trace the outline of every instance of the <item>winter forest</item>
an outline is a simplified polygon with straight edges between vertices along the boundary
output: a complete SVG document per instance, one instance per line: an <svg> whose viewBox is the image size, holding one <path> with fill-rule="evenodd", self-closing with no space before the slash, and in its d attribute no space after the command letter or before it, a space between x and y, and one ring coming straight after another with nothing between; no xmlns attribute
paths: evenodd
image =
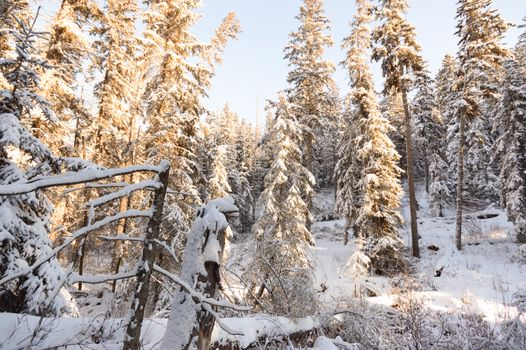
<svg viewBox="0 0 526 350"><path fill-rule="evenodd" d="M356 11L346 14L349 23L344 41L335 42L323 0L299 0L293 30L276 61L286 61L288 72L273 98L264 101L264 117L254 123L251 116L238 115L228 100L219 102L225 107L214 111L205 104L230 45L242 38L243 24L225 4L224 18L208 41L199 40L193 29L202 20L200 0L56 0L56 10L47 13L48 0L0 0L0 349L291 349L346 350L391 349L463 349L526 350L526 23L509 23L491 0L456 0L456 51L444 56L439 70L432 73L408 14L412 0L351 0ZM338 68L345 72L348 86L340 89L333 76ZM522 33L514 43L503 43L511 27ZM526 2L512 0L516 10L526 16ZM330 48L339 50L341 62L326 58Z"/></svg>

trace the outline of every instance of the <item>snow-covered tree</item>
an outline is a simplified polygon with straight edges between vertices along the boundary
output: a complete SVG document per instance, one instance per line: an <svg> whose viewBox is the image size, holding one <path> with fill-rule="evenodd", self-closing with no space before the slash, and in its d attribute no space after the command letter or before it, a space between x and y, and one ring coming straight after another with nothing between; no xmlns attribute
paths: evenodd
<svg viewBox="0 0 526 350"><path fill-rule="evenodd" d="M157 0L148 2L149 6L145 12L146 30L144 34L146 43L145 52L145 62L152 66L153 76L149 79L144 97L148 127L145 143L147 158L152 162L156 162L160 159L171 159L171 172L170 187L181 194L170 196L166 210L176 212L177 221L171 224L179 226L181 231L188 231L194 210L188 210L197 198L195 183L198 173L196 167L196 152L195 135L200 114L204 111L201 100L207 93L214 70L214 64L221 61L220 54L228 38L234 37L239 30L239 26L234 16L230 13L216 31L216 35L209 44L201 43L189 30L198 20L200 16L194 11L200 6L200 2L195 0Z"/></svg>
<svg viewBox="0 0 526 350"><path fill-rule="evenodd" d="M348 239L349 229L353 228L354 237L359 237L358 227L356 223L357 214L362 203L363 194L358 186L363 167L358 158L356 152L360 146L357 142L357 138L360 133L359 123L361 118L367 118L371 101L367 100L374 95L374 87L371 73L368 65L366 56L371 46L371 33L368 27L371 21L372 4L365 0L359 0L357 4L357 11L351 26L352 30L351 34L344 39L342 46L346 51L346 59L342 64L347 68L352 90L348 98L348 104L343 115L343 129L341 139L338 148L338 159L335 172L336 184L336 211L346 220L345 231L345 244Z"/></svg>
<svg viewBox="0 0 526 350"><path fill-rule="evenodd" d="M125 165L125 149L116 146L127 142L129 133L129 127L134 124L132 120L133 116L129 109L135 93L133 76L136 69L136 54L138 50L138 39L136 35L135 24L138 14L137 0L108 0L101 26L95 29L95 33L100 35L96 43L98 53L93 64L101 68L102 80L95 85L95 94L98 99L98 108L96 120L95 141L93 158L98 164L112 167Z"/></svg>
<svg viewBox="0 0 526 350"><path fill-rule="evenodd" d="M0 4L0 57L6 57L7 54L15 49L13 43L15 39L14 36L15 32L12 30L20 30L20 26L16 19L27 22L32 16L30 6L28 0L3 0ZM5 88L1 84L0 88ZM0 84L3 82L0 79Z"/></svg>
<svg viewBox="0 0 526 350"><path fill-rule="evenodd" d="M83 65L92 53L91 44L87 39L87 34L84 29L90 21L100 20L102 14L96 3L90 0L79 1L75 0L62 0L60 7L51 24L50 33L50 39L45 50L45 58L53 68L46 71L42 78L43 95L50 104L55 112L59 117L59 122L51 124L47 122L45 118L34 118L31 123L36 136L52 149L55 154L71 155L78 152L80 131L87 128L91 121L90 114L78 92L79 84L76 77L83 72ZM77 132L74 139L74 144L70 145L70 137L73 132Z"/></svg>
<svg viewBox="0 0 526 350"><path fill-rule="evenodd" d="M365 254L370 258L372 267L375 272L388 275L402 271L405 266L405 260L403 256L403 242L398 236L398 226L403 222L398 210L402 195L402 190L399 178L402 171L397 164L399 157L392 142L387 135L392 127L386 119L382 117L375 99L371 91L365 98L369 105L367 118L360 119L359 125L360 131L356 142L361 146L357 148L357 156L363 167L358 185L363 196L362 203L357 214L356 222L361 236L366 238L364 249Z"/></svg>
<svg viewBox="0 0 526 350"><path fill-rule="evenodd" d="M433 83L430 79L427 72L423 71L417 76L416 83L417 91L412 103L414 129L415 150L417 155L416 160L421 163L424 170L426 185L426 189L429 195L429 200L431 209L433 215L442 216L444 208L451 204L453 184L448 175L448 164L446 156L446 144L445 140L446 132L446 128L436 100L433 88Z"/></svg>
<svg viewBox="0 0 526 350"><path fill-rule="evenodd" d="M458 64L454 57L450 55L446 55L442 61L442 65L435 79L436 89L436 101L441 114L443 118L446 129L446 133L445 137L446 143L446 157L445 159L450 166L448 171L448 175L454 182L457 176L456 159L458 152L458 131L459 127L457 115L456 114L457 104L460 98L460 94L457 90L456 84L458 69Z"/></svg>
<svg viewBox="0 0 526 350"><path fill-rule="evenodd" d="M285 48L285 57L292 68L288 75L287 81L290 85L287 93L303 133L303 164L312 173L314 169L314 147L317 137L322 130L321 126L325 124L325 119L333 115L337 109L336 86L332 77L335 68L333 63L323 58L324 50L332 45L332 39L329 33L330 27L328 18L324 15L323 0L304 0L300 9L300 13L296 18L301 22L298 30L291 33L289 42ZM309 208L312 204L312 197L305 193Z"/></svg>
<svg viewBox="0 0 526 350"><path fill-rule="evenodd" d="M355 236L365 239L364 250L371 262L371 267L378 273L392 274L399 271L405 266L401 251L403 244L397 234L397 227L402 221L397 209L400 204L402 192L399 178L401 171L397 164L399 157L392 142L387 135L393 128L381 114L374 88L374 81L367 62L367 56L370 45L370 32L367 27L371 20L371 3L366 0L357 0L358 10L352 25L353 29L351 35L345 39L343 46L347 51L347 58L345 64L348 69L352 88L350 98L352 104L351 117L346 126L339 153L340 158L337 167L338 180L337 203L338 211L346 218L347 226L353 226Z"/></svg>
<svg viewBox="0 0 526 350"><path fill-rule="evenodd" d="M257 296L256 302L265 303L264 308L279 314L302 316L312 314L316 308L316 296L313 286L311 264L305 252L305 245L315 245L307 224L310 214L307 204L303 198L301 189L308 189L312 192L313 176L301 163L302 155L301 149L302 139L301 128L295 116L293 108L282 93L276 107L276 118L269 133L273 140L275 154L270 169L265 178L265 188L259 199L254 230L257 241L254 259L248 271L252 283L253 295Z"/></svg>
<svg viewBox="0 0 526 350"><path fill-rule="evenodd" d="M407 98L408 86L410 82L409 73L417 73L423 69L423 61L420 53L421 49L417 42L415 28L404 17L408 7L408 0L381 0L381 5L378 11L378 19L382 22L373 32L373 39L377 45L373 51L373 59L381 62L382 69L385 80L385 92L392 94L401 94L404 108L404 125L407 159L407 172L411 222L412 254L416 257L420 256L418 243L417 208L414 179L414 162L411 125L411 120Z"/></svg>
<svg viewBox="0 0 526 350"><path fill-rule="evenodd" d="M213 159L212 168L212 176L209 182L210 193L211 199L216 199L220 198L227 197L231 191L231 189L228 180L228 175L225 166L227 155L227 146L217 146L215 152Z"/></svg>
<svg viewBox="0 0 526 350"><path fill-rule="evenodd" d="M415 167L418 172L423 171L425 183L426 192L429 192L429 163L430 153L432 149L429 144L431 142L430 137L433 120L439 112L436 104L431 80L427 71L422 71L417 77L415 81L416 93L411 103L413 140L414 142Z"/></svg>
<svg viewBox="0 0 526 350"><path fill-rule="evenodd" d="M485 97L495 88L490 85L495 80L491 77L496 74L502 63L509 55L509 50L502 45L501 41L508 25L496 11L490 8L492 0L459 0L457 11L457 33L460 37L458 82L457 88L461 96L457 104L457 117L459 122L458 143L456 202L457 215L456 220L456 248L461 250L462 220L462 214L464 202L464 170L468 171L466 160L472 162L471 170L482 170L482 179L489 179L489 173L485 167L489 167L485 158L470 158L479 156L489 147L488 141L484 136L486 125L482 119ZM471 142L468 146L468 130L470 130ZM475 147L471 153L466 152ZM480 166L475 163L480 162Z"/></svg>
<svg viewBox="0 0 526 350"><path fill-rule="evenodd" d="M11 33L16 47L16 57L1 59L0 70L4 79L9 85L0 91L0 183L5 185L28 181L36 176L46 175L59 170L58 165L50 150L37 139L20 121L31 114L41 113L50 120L56 120L48 102L39 95L40 78L37 70L50 68L41 57L36 56L34 45L39 34L33 31L34 22L26 22L15 18L17 25ZM51 253L52 249L48 236L50 228L51 205L44 193L37 191L22 195L0 196L0 280L25 268ZM66 299L67 292L60 293L66 277L57 259L53 258L33 270L27 275L17 278L6 284L0 285L0 299L1 311L20 312L44 316L59 315L65 312L73 312Z"/></svg>
<svg viewBox="0 0 526 350"><path fill-rule="evenodd" d="M506 77L502 92L502 99L498 106L499 113L497 117L499 128L502 132L502 136L497 140L496 150L501 160L500 169L500 184L501 204L507 209L508 215L517 225L517 237L521 242L526 243L526 76L521 72L520 65L514 60L510 60L505 63Z"/></svg>

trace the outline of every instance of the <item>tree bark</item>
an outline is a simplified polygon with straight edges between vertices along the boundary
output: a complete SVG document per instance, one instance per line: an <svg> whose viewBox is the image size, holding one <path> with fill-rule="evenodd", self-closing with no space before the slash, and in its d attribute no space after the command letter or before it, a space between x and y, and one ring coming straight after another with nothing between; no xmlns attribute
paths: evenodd
<svg viewBox="0 0 526 350"><path fill-rule="evenodd" d="M459 117L459 142L457 170L458 174L457 175L456 202L456 248L460 251L462 248L462 223L463 201L463 186L464 164L464 155L465 133L465 120L463 112L461 110Z"/></svg>
<svg viewBox="0 0 526 350"><path fill-rule="evenodd" d="M415 191L414 176L414 158L412 140L411 125L410 114L408 105L406 89L402 79L404 74L403 67L400 65L400 86L402 95L405 119L404 117L406 142L408 189L409 193L411 229L412 251L412 256L419 258L420 254L418 239L417 214L417 207Z"/></svg>
<svg viewBox="0 0 526 350"><path fill-rule="evenodd" d="M138 350L140 347L140 338L145 308L149 292L150 280L151 275L155 258L155 253L153 248L155 240L159 237L164 201L168 185L169 173L170 167L168 162L163 161L161 164L162 169L159 175L159 188L155 191L153 205L153 212L147 226L140 266L137 278L137 283L134 295L134 299L131 305L131 316L126 331L123 350Z"/></svg>

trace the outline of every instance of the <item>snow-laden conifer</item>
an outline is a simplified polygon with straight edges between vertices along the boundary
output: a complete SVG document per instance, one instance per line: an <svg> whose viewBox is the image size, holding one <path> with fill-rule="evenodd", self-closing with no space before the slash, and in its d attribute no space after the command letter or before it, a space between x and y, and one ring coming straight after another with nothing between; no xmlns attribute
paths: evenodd
<svg viewBox="0 0 526 350"><path fill-rule="evenodd" d="M33 178L57 171L58 165L50 150L37 139L20 121L34 113L41 113L50 120L55 120L54 114L46 100L39 95L40 81L38 70L50 68L43 59L35 55L35 41L40 34L33 31L34 24L15 19L19 29L12 29L13 40L16 46L16 57L0 60L0 70L4 79L9 85L0 91L0 183L4 185L26 182ZM51 253L52 249L49 240L51 205L47 198L41 191L20 195L0 196L0 280L30 266L39 259ZM1 311L18 312L44 316L59 315L65 312L75 312L68 304L69 294L62 288L66 277L57 259L53 258L34 269L31 273L0 286L0 299Z"/></svg>
<svg viewBox="0 0 526 350"><path fill-rule="evenodd" d="M346 219L346 228L353 226L355 236L365 239L364 250L371 262L371 266L375 272L390 274L400 271L404 265L402 253L403 244L397 234L397 229L401 222L401 218L398 212L402 191L399 178L401 171L397 164L399 157L392 142L387 135L393 128L381 114L374 88L374 81L367 63L367 54L370 47L370 33L368 28L371 18L371 3L366 0L359 0L357 14L352 25L353 29L351 35L343 42L348 54L345 64L349 71L352 89L350 97L352 107L339 150L340 159L337 166L338 181L337 200L337 209Z"/></svg>
<svg viewBox="0 0 526 350"><path fill-rule="evenodd" d="M501 128L502 134L496 143L496 150L501 159L499 183L500 183L501 204L507 209L508 215L517 226L517 239L526 244L526 77L522 73L519 64L514 60L510 60L505 63L506 77L502 92L502 99L498 106L499 113L497 117L499 130Z"/></svg>
<svg viewBox="0 0 526 350"><path fill-rule="evenodd" d="M310 218L308 207L302 195L301 189L312 191L313 175L301 164L302 154L300 147L302 135L300 126L294 114L292 106L288 103L284 95L280 95L276 108L276 118L269 133L273 140L275 154L270 168L265 178L265 188L259 199L254 230L257 242L254 258L249 270L253 295L257 296L256 302L264 303L263 307L276 313L294 316L310 315L315 311L317 302L312 279L312 266L305 252L305 246L314 244L313 238L306 225Z"/></svg>
<svg viewBox="0 0 526 350"><path fill-rule="evenodd" d="M333 63L323 57L325 49L332 46L333 42L329 32L330 28L329 19L324 15L323 1L317 0L304 0L297 18L301 24L298 29L290 34L289 42L285 48L285 56L291 69L288 75L287 81L290 86L287 91L288 97L303 132L303 142L301 146L303 153L303 163L310 172L314 173L315 158L314 149L317 139L323 130L323 126L330 123L339 109L338 104L336 85L332 77L335 68ZM312 204L312 196L305 194L309 208Z"/></svg>
<svg viewBox="0 0 526 350"><path fill-rule="evenodd" d="M500 44L508 25L496 11L490 8L493 0L459 0L457 10L457 34L460 38L458 55L459 59L459 67L457 89L461 95L456 105L456 113L459 125L458 140L456 203L457 214L456 221L456 243L457 249L461 250L462 220L462 215L464 203L464 171L469 176L474 176L475 185L489 179L491 174L486 167L489 167L485 155L489 146L485 131L488 124L483 118L485 97L495 89L491 85L503 62L509 55L509 50ZM471 169L471 174L466 172Z"/></svg>
<svg viewBox="0 0 526 350"><path fill-rule="evenodd" d="M377 18L382 22L373 32L373 38L377 45L373 51L373 59L381 62L382 69L385 80L385 92L389 94L401 94L404 111L404 128L406 145L408 190L410 204L412 253L416 257L420 256L418 241L417 208L414 179L414 163L411 124L411 120L407 98L408 86L410 82L409 74L420 72L423 68L423 61L420 53L421 49L416 40L416 30L404 17L408 7L408 0L381 0Z"/></svg>

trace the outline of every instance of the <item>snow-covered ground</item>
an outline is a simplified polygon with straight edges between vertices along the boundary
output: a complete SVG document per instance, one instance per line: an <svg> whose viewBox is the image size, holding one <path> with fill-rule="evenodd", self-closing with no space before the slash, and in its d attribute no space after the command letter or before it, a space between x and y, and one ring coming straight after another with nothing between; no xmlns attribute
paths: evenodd
<svg viewBox="0 0 526 350"><path fill-rule="evenodd" d="M406 277L369 277L363 282L375 296L367 297L367 301L376 304L397 307L404 278L410 280L414 295L428 308L448 312L472 312L482 315L489 323L498 324L515 316L516 310L510 304L513 294L521 289L526 291L526 249L518 247L510 233L512 226L508 221L504 211L491 207L481 211L470 213L466 215L462 252L457 251L454 244L455 222L453 215L440 218L428 217L425 195L419 192L419 224L421 259L411 259L411 272ZM0 348L7 349L23 348L32 342L34 349L54 347L65 343L74 346L67 348L91 348L118 349L123 332L122 320L101 316L93 318L51 320L11 314L0 314ZM309 255L315 268L315 281L319 292L322 310L325 315L338 310L339 306L352 298L354 289L354 282L346 272L345 265L356 248L352 239L348 245L343 245L343 220L317 221L312 228L317 244L310 250ZM216 325L213 336L214 340L220 342L237 340L241 346L246 346L264 335L275 336L308 330L319 325L320 320L313 318L295 320L258 314L252 314L242 318L224 318L224 324L244 335L230 335ZM143 341L146 348L154 348L160 343L167 320L155 319L146 321L143 331ZM314 349L337 349L336 344L340 344L340 348L354 348L340 340L321 337L315 342ZM330 218L330 213L324 214L323 210L332 210L332 192L326 190L316 202L324 208L320 210L319 217ZM243 243L232 246L230 269L241 269ZM242 284L230 276L231 296L239 298L242 294ZM409 239L406 225L400 232L408 245ZM408 213L404 206L403 214L407 217ZM39 326L42 332L34 332Z"/></svg>

